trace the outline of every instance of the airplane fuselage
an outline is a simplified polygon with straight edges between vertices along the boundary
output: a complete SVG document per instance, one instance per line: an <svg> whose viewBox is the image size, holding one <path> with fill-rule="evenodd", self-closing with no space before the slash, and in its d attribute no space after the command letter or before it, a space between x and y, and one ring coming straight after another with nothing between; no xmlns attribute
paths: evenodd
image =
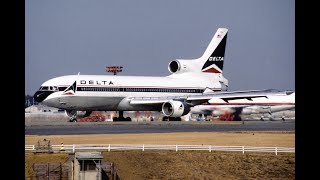
<svg viewBox="0 0 320 180"><path fill-rule="evenodd" d="M128 76L93 75L74 75L62 76L48 80L42 84L39 90L35 95L37 101L50 106L67 110L71 109L75 109L83 111L89 110L102 111L109 111L113 110L118 111L145 110L161 110L161 106L157 105L139 105L139 106L130 104L131 98L155 98L173 96L184 96L202 94L205 89L208 88L214 91L226 90L225 88L227 84L223 84L224 77L220 74L209 74L204 73L200 74L185 73L180 75L172 75L164 77ZM71 85L75 85L73 89Z"/></svg>

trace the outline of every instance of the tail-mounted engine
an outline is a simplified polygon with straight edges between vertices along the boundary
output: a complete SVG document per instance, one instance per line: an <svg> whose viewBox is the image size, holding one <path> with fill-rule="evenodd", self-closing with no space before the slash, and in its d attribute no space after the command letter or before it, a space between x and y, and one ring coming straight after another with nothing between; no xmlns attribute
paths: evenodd
<svg viewBox="0 0 320 180"><path fill-rule="evenodd" d="M91 115L92 111L83 111L69 110L65 110L65 114L69 117L72 118L76 118L74 119L78 118L82 118L90 116L90 113Z"/></svg>
<svg viewBox="0 0 320 180"><path fill-rule="evenodd" d="M190 106L184 102L178 101L167 101L169 102L165 102L162 106L162 111L165 116L174 117L180 117L189 113L190 111Z"/></svg>
<svg viewBox="0 0 320 180"><path fill-rule="evenodd" d="M173 60L175 61L171 61L168 66L168 70L172 73L190 72L195 72L199 71L200 72L199 68L195 68L197 67L197 63L196 65L193 60Z"/></svg>

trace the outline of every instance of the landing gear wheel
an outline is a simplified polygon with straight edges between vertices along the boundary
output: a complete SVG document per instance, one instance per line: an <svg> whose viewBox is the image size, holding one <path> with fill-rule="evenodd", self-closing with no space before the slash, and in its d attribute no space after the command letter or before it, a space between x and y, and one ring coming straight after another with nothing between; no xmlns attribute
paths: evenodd
<svg viewBox="0 0 320 180"><path fill-rule="evenodd" d="M126 117L125 120L126 121L131 121L131 118L130 117Z"/></svg>
<svg viewBox="0 0 320 180"><path fill-rule="evenodd" d="M120 118L122 117L113 117L113 121L131 121L131 118L129 117L123 118L125 117Z"/></svg>
<svg viewBox="0 0 320 180"><path fill-rule="evenodd" d="M181 118L179 117L175 117L175 119L174 117L172 121L181 121ZM170 120L171 120L171 119L170 118Z"/></svg>
<svg viewBox="0 0 320 180"><path fill-rule="evenodd" d="M165 117L167 116L163 117L163 121L181 121L181 118L179 117Z"/></svg>
<svg viewBox="0 0 320 180"><path fill-rule="evenodd" d="M77 122L77 119L75 118L73 118L68 121L70 122Z"/></svg>
<svg viewBox="0 0 320 180"><path fill-rule="evenodd" d="M164 116L163 119L163 121L169 121L169 117Z"/></svg>

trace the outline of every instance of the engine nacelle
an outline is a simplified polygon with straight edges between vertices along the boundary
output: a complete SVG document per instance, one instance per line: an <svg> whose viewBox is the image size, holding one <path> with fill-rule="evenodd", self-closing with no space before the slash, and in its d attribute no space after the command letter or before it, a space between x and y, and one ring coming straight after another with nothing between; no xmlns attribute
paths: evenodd
<svg viewBox="0 0 320 180"><path fill-rule="evenodd" d="M165 116L176 117L180 117L185 115L189 113L190 112L190 108L189 105L183 102L179 101L170 101L163 103L162 107L162 111Z"/></svg>
<svg viewBox="0 0 320 180"><path fill-rule="evenodd" d="M83 118L88 116L93 112L91 111L83 111L69 110L65 110L65 113L68 117L73 118Z"/></svg>
<svg viewBox="0 0 320 180"><path fill-rule="evenodd" d="M191 72L195 72L199 71L200 73L199 65L197 64L192 60L173 60L175 61L171 61L168 66L168 70L172 73Z"/></svg>

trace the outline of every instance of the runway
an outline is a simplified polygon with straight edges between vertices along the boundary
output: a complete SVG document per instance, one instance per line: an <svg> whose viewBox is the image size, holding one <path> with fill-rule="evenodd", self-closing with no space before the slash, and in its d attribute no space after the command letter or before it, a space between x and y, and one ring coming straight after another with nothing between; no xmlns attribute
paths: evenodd
<svg viewBox="0 0 320 180"><path fill-rule="evenodd" d="M147 122L143 123L129 122L81 122L76 123L64 122L47 124L34 122L35 123L26 123L25 130L25 135L54 135L89 134L115 134L138 133L159 133L182 132L214 132L257 131L295 131L295 120L288 121L255 121L233 122L225 122L221 123L211 122Z"/></svg>

